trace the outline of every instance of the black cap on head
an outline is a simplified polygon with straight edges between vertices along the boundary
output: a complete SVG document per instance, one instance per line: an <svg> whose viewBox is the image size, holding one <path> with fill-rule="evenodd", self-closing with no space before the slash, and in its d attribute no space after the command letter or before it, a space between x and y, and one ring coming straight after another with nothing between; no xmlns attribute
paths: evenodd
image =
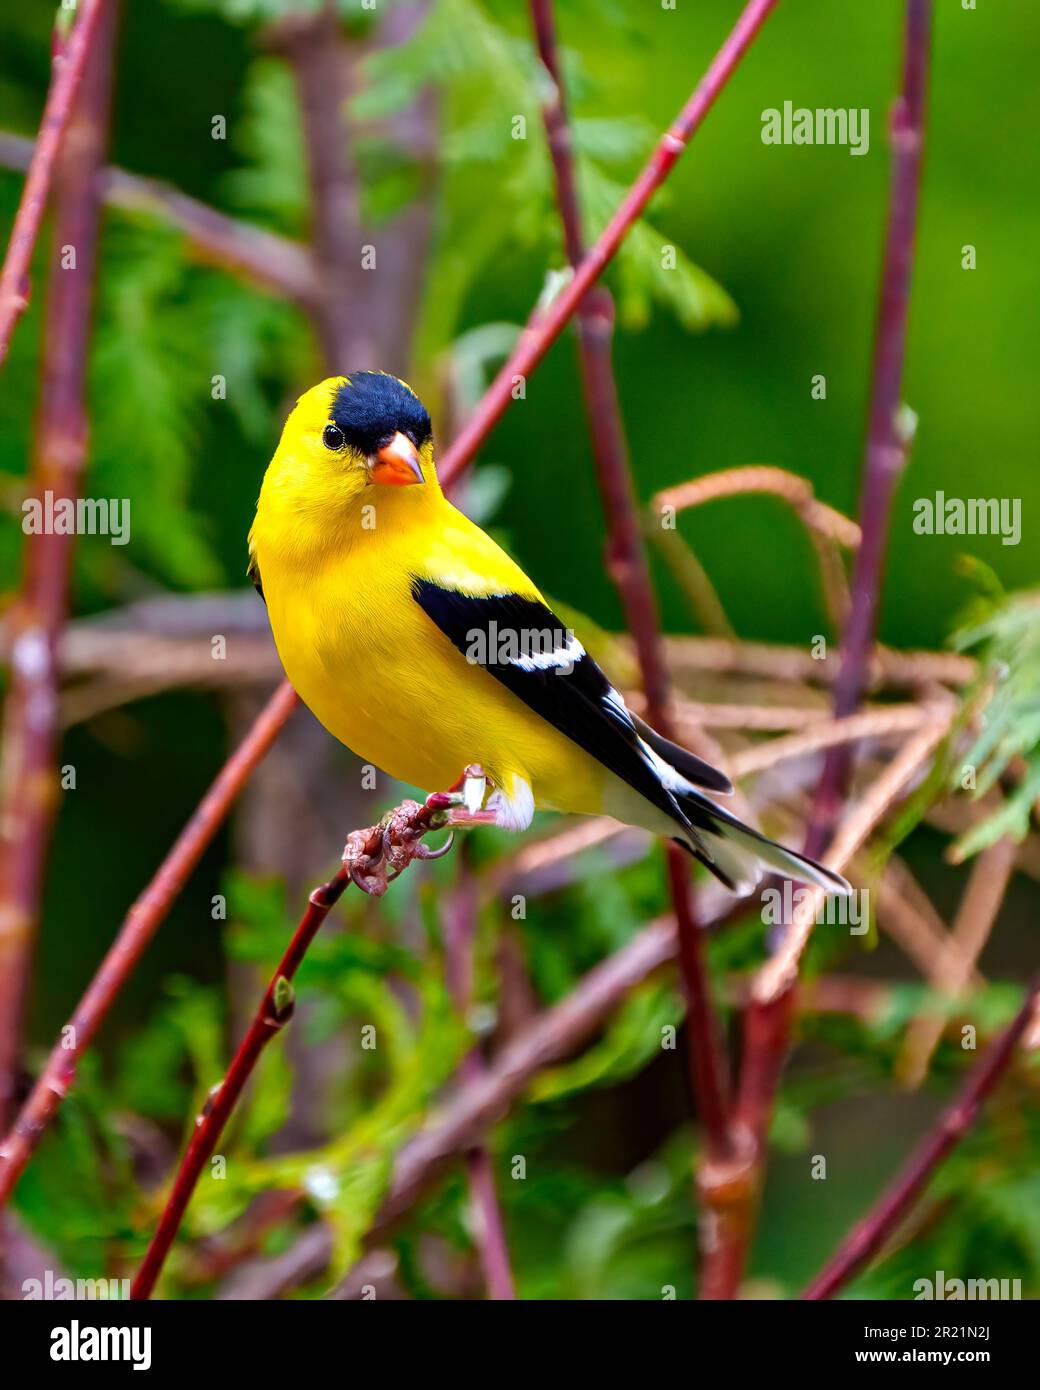
<svg viewBox="0 0 1040 1390"><path fill-rule="evenodd" d="M348 375L346 384L336 389L331 408L331 417L349 445L366 455L374 453L398 432L404 433L418 448L431 437L431 420L424 406L406 385L391 375L371 372L358 372Z"/></svg>

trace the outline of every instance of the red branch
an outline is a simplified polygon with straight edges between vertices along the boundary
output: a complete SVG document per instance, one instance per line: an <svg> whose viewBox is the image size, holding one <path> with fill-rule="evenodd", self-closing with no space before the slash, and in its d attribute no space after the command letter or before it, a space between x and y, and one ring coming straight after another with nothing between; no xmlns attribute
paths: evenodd
<svg viewBox="0 0 1040 1390"><path fill-rule="evenodd" d="M619 593L629 631L634 639L650 721L665 737L672 737L667 669L660 639L658 613L636 507L627 440L612 363L613 302L607 290L598 287L577 304L577 323L580 365L594 457L608 526L607 567ZM712 1004L703 944L692 915L688 867L678 846L667 846L669 884L680 935L680 964L688 1006L688 1062L711 1155L723 1159L729 1152L725 1063ZM584 259L584 238L563 79L558 54L552 0L530 0L539 55L553 82L553 91L543 110L567 255L577 275Z"/></svg>
<svg viewBox="0 0 1040 1390"><path fill-rule="evenodd" d="M1030 986L1014 1020L975 1065L957 1099L944 1110L923 1141L865 1219L848 1234L832 1258L801 1295L808 1300L827 1300L843 1286L879 1251L927 1184L934 1170L969 1131L983 1103L1007 1070L1019 1041L1034 1015L1040 990L1040 976Z"/></svg>
<svg viewBox="0 0 1040 1390"><path fill-rule="evenodd" d="M42 208L53 169L55 186L54 234L46 310L34 463L28 483L28 496L42 504L47 495L76 504L87 450L86 378L100 205L96 181L107 137L114 9L94 6L78 22L61 77L53 88L40 144L49 134L55 147L36 174L36 190L22 206ZM19 1063L22 1024L52 822L59 798L55 757L58 740L58 644L67 614L74 534L32 534L25 548L22 585L11 616L11 682L3 714L0 796L0 1127L9 1120ZM20 253L29 258L39 218L14 231L5 274L16 276ZM6 312L8 336L15 318L0 290L0 317Z"/></svg>
<svg viewBox="0 0 1040 1390"><path fill-rule="evenodd" d="M894 489L905 461L908 440L901 434L898 418L923 151L926 83L929 62L932 0L908 0L902 89L895 105L892 124L893 160L873 368L868 430L859 518L862 532L835 696L835 717L847 716L858 706L865 686L874 641ZM744 1198L737 1211L732 1244L720 1257L726 1268L717 1290L719 1297L734 1297L746 1259L754 1202L761 1185L770 1117L787 1053L794 1010L789 991L766 1004L752 999L744 1016L744 1055L734 1121L736 1139L752 1153ZM825 762L805 839L805 853L819 858L825 850L847 789L851 753L849 746L830 749Z"/></svg>
<svg viewBox="0 0 1040 1390"><path fill-rule="evenodd" d="M442 483L449 486L470 460L513 399L516 378L525 378L534 370L618 249L619 245L682 154L778 0L749 0L742 14L669 131L662 136L654 152L607 225L570 280L548 309L531 316L516 348L438 467Z"/></svg>
<svg viewBox="0 0 1040 1390"><path fill-rule="evenodd" d="M929 66L932 0L908 0L902 90L892 112L890 131L893 156L887 227L872 372L871 398L862 485L858 511L862 538L856 556L849 614L843 637L840 672L835 686L834 709L838 719L857 710L867 685L870 658L875 639L894 494L905 464L910 438L900 419L901 391L906 346L907 324L922 170L927 76ZM815 801L814 819L805 851L815 857L825 849L847 788L854 747L848 743L829 750Z"/></svg>
<svg viewBox="0 0 1040 1390"><path fill-rule="evenodd" d="M4 362L16 323L29 303L29 269L58 162L62 144L103 13L111 7L107 0L83 0L83 8L64 50L55 56L51 81L30 170L26 179L0 276L0 366Z"/></svg>
<svg viewBox="0 0 1040 1390"><path fill-rule="evenodd" d="M274 741L298 701L295 693L286 681L280 685L244 739L225 764L148 886L131 907L114 941L50 1054L49 1060L11 1130L0 1145L0 1206L6 1201L32 1153L73 1082L79 1060L89 1046L117 996L227 814L233 800Z"/></svg>
<svg viewBox="0 0 1040 1390"><path fill-rule="evenodd" d="M442 851L427 851L421 842L426 833L445 822L448 798L438 792L422 804L406 801L374 828L352 832L344 851L343 864L334 876L311 893L308 906L267 987L251 1023L221 1083L215 1088L192 1134L158 1226L131 1287L131 1297L136 1300L149 1299L205 1163L211 1157L228 1120L265 1047L290 1018L293 1010L292 980L309 947L332 907L351 883L378 897L414 858L437 858L450 847L450 839Z"/></svg>

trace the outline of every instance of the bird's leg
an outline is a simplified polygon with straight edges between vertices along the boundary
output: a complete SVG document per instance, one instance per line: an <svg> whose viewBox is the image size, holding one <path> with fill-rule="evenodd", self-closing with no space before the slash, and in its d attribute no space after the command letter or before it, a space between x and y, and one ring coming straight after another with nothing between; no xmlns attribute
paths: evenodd
<svg viewBox="0 0 1040 1390"><path fill-rule="evenodd" d="M426 802L427 808L444 817L442 824L464 827L486 824L495 824L495 812L482 809L489 781L480 764L474 763L468 766L460 779L447 791L430 794Z"/></svg>
<svg viewBox="0 0 1040 1390"><path fill-rule="evenodd" d="M351 879L361 890L373 896L382 896L388 885L415 859L431 860L443 857L452 848L454 828L495 822L495 812L481 810L489 781L479 764L471 764L449 791L430 794L423 804L408 800L389 812L372 828L352 832L348 838L342 857ZM435 850L427 848L422 839L430 830L452 828L447 842Z"/></svg>

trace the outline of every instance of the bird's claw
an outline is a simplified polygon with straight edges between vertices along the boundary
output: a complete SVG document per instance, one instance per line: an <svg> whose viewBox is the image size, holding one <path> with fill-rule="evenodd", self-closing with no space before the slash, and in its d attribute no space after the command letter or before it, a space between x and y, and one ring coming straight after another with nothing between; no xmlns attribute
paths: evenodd
<svg viewBox="0 0 1040 1390"><path fill-rule="evenodd" d="M419 844L416 848L415 857L428 861L434 861L444 858L453 846L455 837L454 831L450 831L447 839L443 845L433 850L424 844Z"/></svg>
<svg viewBox="0 0 1040 1390"><path fill-rule="evenodd" d="M409 800L388 812L376 826L352 832L348 837L341 858L352 882L367 895L382 897L390 883L402 873L414 859L433 861L443 858L452 848L454 841L453 831L442 846L432 849L423 844L423 837L432 829L494 822L494 813L481 810L489 782L479 764L470 764L456 784L447 791L431 794L423 804Z"/></svg>
<svg viewBox="0 0 1040 1390"><path fill-rule="evenodd" d="M361 891L373 896L382 896L389 882L382 847L382 826L371 829L354 831L348 837L343 852L342 861L352 881Z"/></svg>

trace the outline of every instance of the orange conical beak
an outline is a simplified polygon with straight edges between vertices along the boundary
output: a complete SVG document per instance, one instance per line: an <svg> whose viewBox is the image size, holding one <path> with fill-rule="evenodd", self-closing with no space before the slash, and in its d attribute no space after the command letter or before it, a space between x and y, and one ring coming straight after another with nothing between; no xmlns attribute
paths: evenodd
<svg viewBox="0 0 1040 1390"><path fill-rule="evenodd" d="M393 486L406 486L424 482L418 450L409 438L401 432L397 432L390 441L373 456L370 466L370 477L373 482Z"/></svg>

